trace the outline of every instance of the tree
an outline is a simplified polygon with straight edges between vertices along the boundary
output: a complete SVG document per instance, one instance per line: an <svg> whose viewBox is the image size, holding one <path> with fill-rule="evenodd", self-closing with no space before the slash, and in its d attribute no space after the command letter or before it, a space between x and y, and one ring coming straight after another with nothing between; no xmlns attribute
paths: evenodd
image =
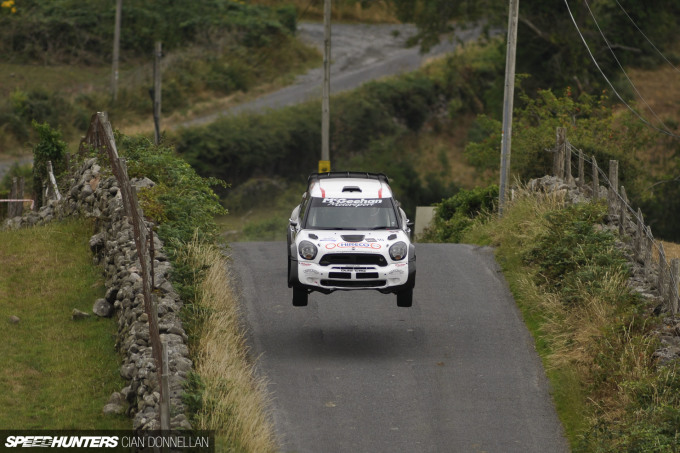
<svg viewBox="0 0 680 453"><path fill-rule="evenodd" d="M518 31L517 72L531 74L531 80L525 82L525 88L533 92L539 89L560 88L573 84L579 92L591 92L607 86L592 61L568 13L570 8L580 29L602 68L609 74L622 74L606 42L611 46L622 65L659 63L661 58L639 29L662 51L668 51L676 41L676 31L680 23L680 3L674 0L628 1L624 5L617 0L590 0L586 2L571 0L566 5L564 0L520 0L520 23ZM419 32L414 40L425 50L438 42L442 36L452 30L454 24L468 24L474 22L484 22L492 29L505 28L507 24L508 0L392 0L399 18L403 21L416 23Z"/></svg>

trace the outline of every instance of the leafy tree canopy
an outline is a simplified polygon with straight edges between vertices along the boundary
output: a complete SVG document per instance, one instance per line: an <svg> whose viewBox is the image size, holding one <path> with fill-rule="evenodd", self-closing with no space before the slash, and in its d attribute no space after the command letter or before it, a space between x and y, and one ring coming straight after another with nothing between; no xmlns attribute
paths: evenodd
<svg viewBox="0 0 680 453"><path fill-rule="evenodd" d="M675 0L588 0L584 2L569 0L520 0L519 5L519 16L517 58L517 72L531 74L532 78L525 87L534 89L561 88L571 84L580 91L591 92L606 85L592 61L571 19L570 11L599 63L607 74L620 73L616 59L623 65L644 65L660 63L662 59L649 41L673 60L678 58L671 53L680 21L680 3ZM492 29L507 29L508 0L392 0L399 18L404 21L416 23L420 32L416 38L424 50L438 42L444 34L453 30L454 24L485 23ZM608 47L607 41L615 53L616 60Z"/></svg>

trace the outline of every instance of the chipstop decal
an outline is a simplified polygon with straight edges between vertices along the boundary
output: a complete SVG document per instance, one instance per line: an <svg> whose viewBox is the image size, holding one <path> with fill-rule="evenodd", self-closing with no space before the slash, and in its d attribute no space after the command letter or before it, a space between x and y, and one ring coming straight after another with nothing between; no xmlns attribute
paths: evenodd
<svg viewBox="0 0 680 453"><path fill-rule="evenodd" d="M372 249L374 250L382 248L381 244L375 243L363 243L345 242L340 243L330 243L325 245L326 249L344 248L361 249Z"/></svg>

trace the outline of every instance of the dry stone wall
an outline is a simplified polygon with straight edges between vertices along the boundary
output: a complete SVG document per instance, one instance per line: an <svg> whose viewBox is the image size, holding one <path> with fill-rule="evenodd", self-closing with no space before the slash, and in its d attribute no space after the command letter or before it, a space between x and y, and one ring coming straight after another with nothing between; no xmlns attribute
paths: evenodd
<svg viewBox="0 0 680 453"><path fill-rule="evenodd" d="M601 228L609 230L618 235L617 248L622 251L630 266L631 273L627 284L631 290L647 300L649 306L654 313L658 314L663 312L667 314L656 332L661 344L654 354L662 365L680 358L680 319L669 312L665 299L668 288L659 285L659 266L650 265L645 258L636 250L635 237L638 231L636 220L626 215L610 212ZM564 179L554 176L545 176L532 180L526 185L526 189L535 193L561 197L568 203L579 203L593 200L593 191L590 186L576 184L573 180L567 183ZM605 186L599 186L599 198L604 198L609 191Z"/></svg>
<svg viewBox="0 0 680 453"><path fill-rule="evenodd" d="M7 219L4 227L12 229L43 224L55 219L80 216L94 219L96 231L89 242L95 264L101 266L106 279L106 295L93 303L93 314L104 317L115 316L118 321L117 349L123 358L119 373L128 385L113 394L103 410L107 413L125 413L133 419L133 430L160 430L159 417L160 386L150 343L148 316L145 312L138 258L132 228L124 214L122 196L115 178L103 172L95 157L84 162L69 181L70 188L59 202L52 200L36 212L28 212L24 216ZM191 429L182 399L183 385L193 367L187 344L188 338L180 318L182 303L169 278L172 267L163 251L163 243L154 235L155 258L153 264L155 280L153 289L157 302L160 337L168 346L171 429ZM130 181L137 188L154 186L153 181L146 178Z"/></svg>

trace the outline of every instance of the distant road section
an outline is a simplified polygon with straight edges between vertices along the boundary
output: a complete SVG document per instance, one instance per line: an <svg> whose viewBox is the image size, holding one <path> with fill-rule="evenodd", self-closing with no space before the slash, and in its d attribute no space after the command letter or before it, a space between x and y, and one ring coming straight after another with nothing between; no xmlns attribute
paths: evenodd
<svg viewBox="0 0 680 453"><path fill-rule="evenodd" d="M418 275L412 308L397 308L395 297L372 291L337 292L328 296L312 293L308 307L293 307L286 281L286 243L232 243L233 263L241 289L253 358L258 358L257 369L267 379L273 402L273 418L285 452L388 452L392 453L445 452L560 453L569 450L550 395L546 376L531 339L490 249L456 244L417 244Z"/></svg>
<svg viewBox="0 0 680 453"><path fill-rule="evenodd" d="M418 69L426 59L441 55L453 51L462 42L469 42L479 38L482 30L480 26L456 32L451 38L444 38L440 44L434 47L427 54L421 54L418 46L409 48L405 48L407 39L416 33L416 27L406 24L390 25L334 24L331 28L331 95L355 88L368 81ZM314 99L321 99L323 76L323 69L319 67L299 76L292 85L221 112L183 123L180 127L190 127L209 123L224 115L238 114L244 112L260 112L292 105ZM323 46L323 24L311 23L300 23L298 27L298 36L307 43L318 47L322 52Z"/></svg>

